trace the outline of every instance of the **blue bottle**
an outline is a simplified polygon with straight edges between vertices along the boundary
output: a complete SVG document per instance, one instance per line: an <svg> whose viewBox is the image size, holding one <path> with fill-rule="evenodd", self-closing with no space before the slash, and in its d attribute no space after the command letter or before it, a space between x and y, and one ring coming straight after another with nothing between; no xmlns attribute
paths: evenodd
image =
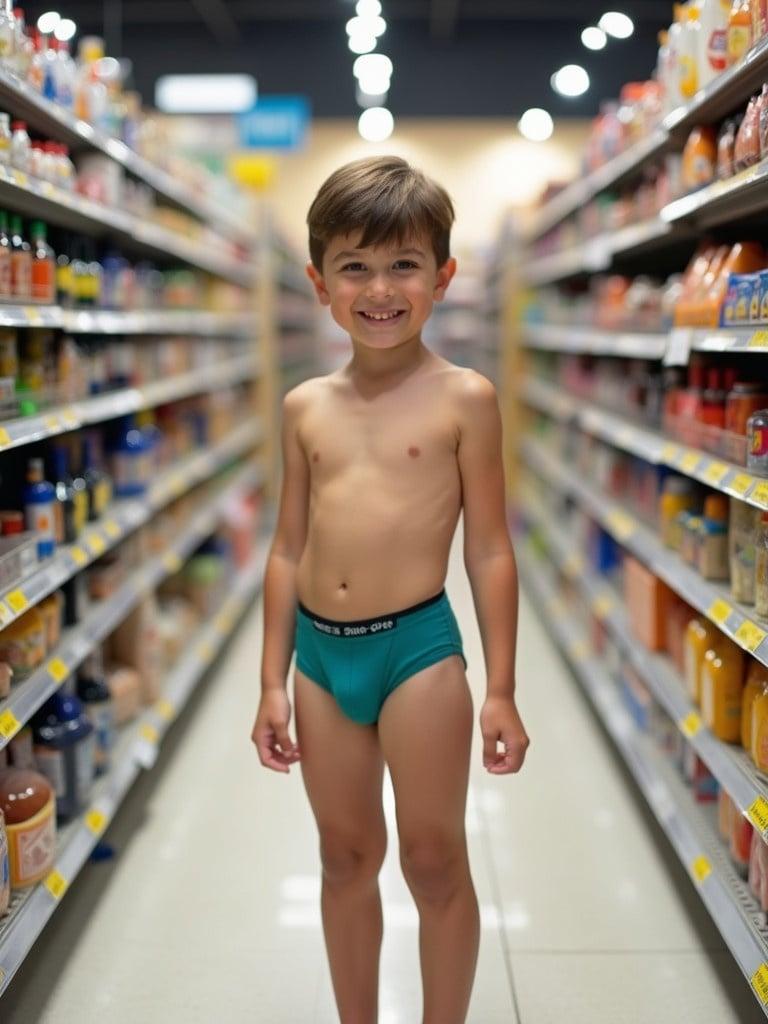
<svg viewBox="0 0 768 1024"><path fill-rule="evenodd" d="M136 426L134 418L129 415L121 421L111 448L112 453L113 483L115 497L119 498L138 497L144 495L150 483L152 470L152 444L143 431Z"/></svg>
<svg viewBox="0 0 768 1024"><path fill-rule="evenodd" d="M42 559L49 558L54 554L56 546L55 534L56 524L55 510L56 504L56 493L53 484L45 479L43 459L35 458L28 461L27 481L24 491L25 518L27 529L37 534L38 557Z"/></svg>
<svg viewBox="0 0 768 1024"><path fill-rule="evenodd" d="M57 815L61 820L72 819L85 808L90 795L95 773L95 739L94 728L85 712L81 701L76 696L60 690L47 702L33 720L35 747L35 758L39 769L48 779L56 793Z"/></svg>

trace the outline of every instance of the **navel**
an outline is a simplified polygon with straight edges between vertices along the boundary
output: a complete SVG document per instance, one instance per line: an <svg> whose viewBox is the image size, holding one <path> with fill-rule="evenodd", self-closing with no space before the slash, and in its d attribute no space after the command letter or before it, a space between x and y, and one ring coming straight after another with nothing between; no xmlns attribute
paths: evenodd
<svg viewBox="0 0 768 1024"><path fill-rule="evenodd" d="M421 454L420 449L416 446L411 446L408 450L409 456L413 458L417 457Z"/></svg>

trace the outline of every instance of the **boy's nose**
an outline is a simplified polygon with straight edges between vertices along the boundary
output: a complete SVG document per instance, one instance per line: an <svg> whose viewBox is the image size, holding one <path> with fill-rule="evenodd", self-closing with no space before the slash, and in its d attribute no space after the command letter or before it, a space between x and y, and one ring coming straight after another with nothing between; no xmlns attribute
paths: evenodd
<svg viewBox="0 0 768 1024"><path fill-rule="evenodd" d="M388 278L378 276L371 279L367 289L367 294L372 297L385 297L394 293L390 282Z"/></svg>

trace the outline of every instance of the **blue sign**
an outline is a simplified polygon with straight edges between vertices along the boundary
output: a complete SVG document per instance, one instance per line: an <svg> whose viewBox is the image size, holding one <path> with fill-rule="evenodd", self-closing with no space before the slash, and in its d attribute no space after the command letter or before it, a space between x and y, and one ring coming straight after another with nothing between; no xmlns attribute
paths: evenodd
<svg viewBox="0 0 768 1024"><path fill-rule="evenodd" d="M240 147L250 149L274 149L287 150L300 148L304 142L311 114L308 98L299 95L293 96L260 96L252 110L241 114L237 117Z"/></svg>

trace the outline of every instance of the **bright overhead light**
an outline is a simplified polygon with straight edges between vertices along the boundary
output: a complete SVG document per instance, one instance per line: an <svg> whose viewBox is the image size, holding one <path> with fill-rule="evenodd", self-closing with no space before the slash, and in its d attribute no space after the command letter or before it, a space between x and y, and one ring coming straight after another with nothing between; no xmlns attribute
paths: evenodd
<svg viewBox="0 0 768 1024"><path fill-rule="evenodd" d="M167 113L237 113L249 110L254 106L257 96L256 80L251 76L243 74L199 74L161 76L157 81L155 89L155 103L158 108Z"/></svg>
<svg viewBox="0 0 768 1024"><path fill-rule="evenodd" d="M358 0L356 7L356 14L363 19L381 16L382 7L379 0Z"/></svg>
<svg viewBox="0 0 768 1024"><path fill-rule="evenodd" d="M391 82L390 77L382 78L362 78L358 80L358 85L361 92L367 95L377 96L384 94L389 90Z"/></svg>
<svg viewBox="0 0 768 1024"><path fill-rule="evenodd" d="M358 121L358 130L362 138L371 142L382 142L389 138L394 128L394 119L390 111L384 107L373 107L363 111Z"/></svg>
<svg viewBox="0 0 768 1024"><path fill-rule="evenodd" d="M385 105L387 100L387 91L380 94L370 94L366 93L358 86L356 90L356 99L358 106L362 108L381 107Z"/></svg>
<svg viewBox="0 0 768 1024"><path fill-rule="evenodd" d="M54 11L50 11L43 14L38 18L37 25L40 32L44 34L49 34L53 32L61 20L60 14Z"/></svg>
<svg viewBox="0 0 768 1024"><path fill-rule="evenodd" d="M55 38L63 42L71 40L77 32L77 24L71 19L66 18L60 20L54 30Z"/></svg>
<svg viewBox="0 0 768 1024"><path fill-rule="evenodd" d="M391 60L387 55L376 53L378 54L368 54L358 57L353 64L353 74L359 80L365 78L369 79L374 77L383 78L387 78L391 77L393 70L393 65Z"/></svg>
<svg viewBox="0 0 768 1024"><path fill-rule="evenodd" d="M385 20L379 16L369 17L362 17L358 16L349 20L346 25L347 36L370 35L377 37L383 35L386 30L387 25Z"/></svg>
<svg viewBox="0 0 768 1024"><path fill-rule="evenodd" d="M551 78L552 88L562 96L571 97L580 96L588 90L590 83L589 76L584 68L575 64L570 64L562 67Z"/></svg>
<svg viewBox="0 0 768 1024"><path fill-rule="evenodd" d="M631 18L625 14L620 12L611 11L604 14L599 21L599 27L607 34L619 39L625 39L630 37L634 31L634 24Z"/></svg>
<svg viewBox="0 0 768 1024"><path fill-rule="evenodd" d="M591 26L584 29L581 34L581 40L584 46L591 50L601 50L607 45L607 37L605 32L600 28L596 26Z"/></svg>
<svg viewBox="0 0 768 1024"><path fill-rule="evenodd" d="M377 44L377 38L371 34L361 35L349 36L348 43L349 49L356 54L367 54L374 50Z"/></svg>
<svg viewBox="0 0 768 1024"><path fill-rule="evenodd" d="M518 123L519 132L527 139L536 142L543 142L550 138L553 132L554 126L552 118L546 110L539 108L529 108L521 117Z"/></svg>

